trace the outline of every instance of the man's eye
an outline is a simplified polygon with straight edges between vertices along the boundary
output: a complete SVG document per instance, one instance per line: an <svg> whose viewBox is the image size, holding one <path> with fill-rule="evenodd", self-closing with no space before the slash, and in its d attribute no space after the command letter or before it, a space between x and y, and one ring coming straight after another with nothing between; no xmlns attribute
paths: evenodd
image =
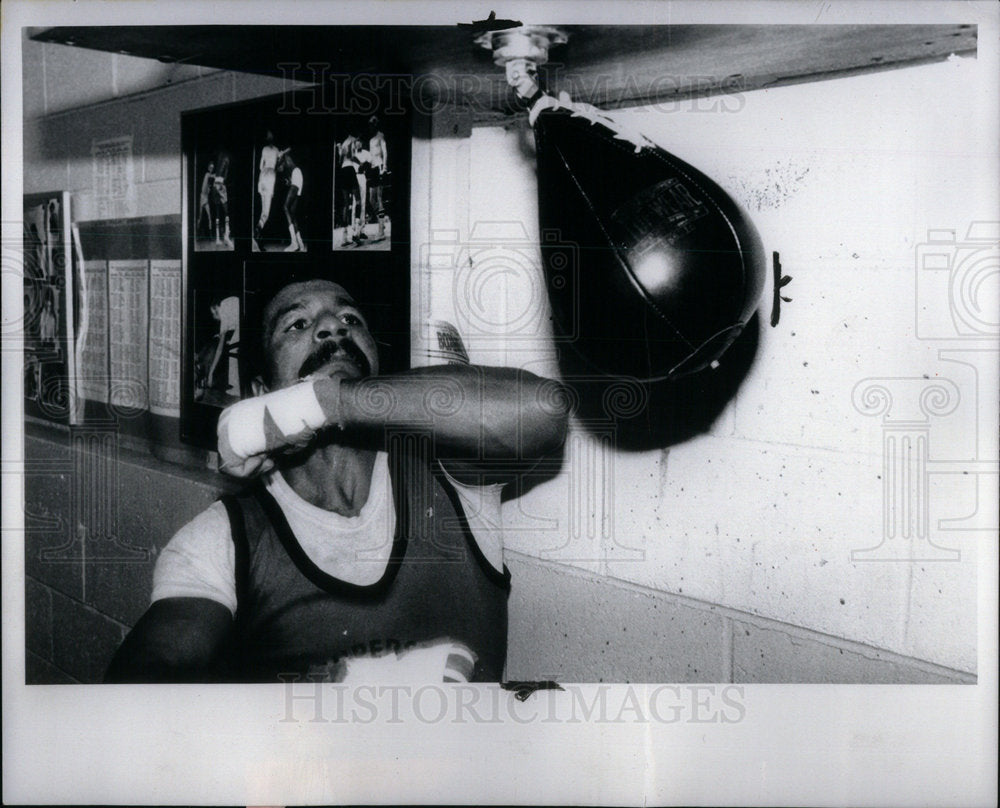
<svg viewBox="0 0 1000 808"><path fill-rule="evenodd" d="M304 318L299 318L291 323L285 328L286 332L291 331L302 330L307 326L307 322Z"/></svg>
<svg viewBox="0 0 1000 808"><path fill-rule="evenodd" d="M344 323L350 325L363 325L363 322L360 317L352 313L347 312L342 314L341 318Z"/></svg>

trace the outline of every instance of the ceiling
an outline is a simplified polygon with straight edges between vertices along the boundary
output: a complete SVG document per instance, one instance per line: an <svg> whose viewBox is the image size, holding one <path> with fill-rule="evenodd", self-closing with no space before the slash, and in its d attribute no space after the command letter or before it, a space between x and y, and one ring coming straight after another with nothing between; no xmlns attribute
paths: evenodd
<svg viewBox="0 0 1000 808"><path fill-rule="evenodd" d="M976 25L939 25L780 25L558 26L570 36L567 44L553 48L546 71L550 90L566 90L577 99L610 108L691 96L750 90L944 59L953 54L975 55L977 44ZM395 76L423 96L472 106L485 115L509 113L509 96L502 70L493 64L491 53L473 43L474 35L485 26L247 26L61 27L32 30L30 39L178 63L313 81L340 75L378 74Z"/></svg>

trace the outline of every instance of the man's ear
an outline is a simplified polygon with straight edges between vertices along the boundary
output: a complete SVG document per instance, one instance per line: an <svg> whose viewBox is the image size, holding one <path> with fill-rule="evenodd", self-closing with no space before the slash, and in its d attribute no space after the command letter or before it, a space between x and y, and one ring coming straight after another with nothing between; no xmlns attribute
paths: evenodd
<svg viewBox="0 0 1000 808"><path fill-rule="evenodd" d="M257 376L252 379L250 384L252 393L255 396L259 396L266 393L270 390L260 376Z"/></svg>

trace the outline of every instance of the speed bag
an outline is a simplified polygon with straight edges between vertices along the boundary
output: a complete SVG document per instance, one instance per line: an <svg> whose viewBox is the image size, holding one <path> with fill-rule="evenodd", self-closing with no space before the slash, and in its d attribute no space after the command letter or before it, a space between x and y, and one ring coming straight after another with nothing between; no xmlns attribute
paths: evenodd
<svg viewBox="0 0 1000 808"><path fill-rule="evenodd" d="M587 367L602 375L628 376L644 381L675 379L713 365L743 330L754 312L763 287L766 263L762 243L754 225L730 196L704 174L638 134L629 132L595 108L545 95L535 101L530 114L536 141L541 248L557 338L577 351Z"/></svg>

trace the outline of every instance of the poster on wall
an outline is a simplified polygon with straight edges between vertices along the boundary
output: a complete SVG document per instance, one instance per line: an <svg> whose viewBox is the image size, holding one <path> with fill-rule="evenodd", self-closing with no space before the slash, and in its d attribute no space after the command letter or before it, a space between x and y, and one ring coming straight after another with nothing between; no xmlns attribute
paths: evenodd
<svg viewBox="0 0 1000 808"><path fill-rule="evenodd" d="M213 290L195 289L194 294L193 318L194 352L191 374L193 381L192 397L195 402L214 407L223 408L239 400L243 394L239 369L240 341L241 290Z"/></svg>
<svg viewBox="0 0 1000 808"><path fill-rule="evenodd" d="M85 294L81 303L85 324L81 323L81 360L78 366L79 395L84 399L107 403L109 387L108 344L108 272L107 261L90 259L82 262Z"/></svg>
<svg viewBox="0 0 1000 808"><path fill-rule="evenodd" d="M135 217L137 213L137 204L133 157L133 139L132 135L92 142L92 159L93 187L98 219L118 219Z"/></svg>
<svg viewBox="0 0 1000 808"><path fill-rule="evenodd" d="M25 195L23 202L23 245L24 267L23 299L24 349L23 382L26 415L64 423L70 423L75 415L74 291L74 279L70 231L70 193L60 192Z"/></svg>
<svg viewBox="0 0 1000 808"><path fill-rule="evenodd" d="M148 261L132 259L108 261L109 337L109 355L110 381L109 404L128 410L148 409L148 346L149 324L148 291L149 286Z"/></svg>
<svg viewBox="0 0 1000 808"><path fill-rule="evenodd" d="M149 408L154 414L179 417L182 286L182 268L180 260L151 260L149 264L150 286L149 294L150 318L148 370L149 368Z"/></svg>

